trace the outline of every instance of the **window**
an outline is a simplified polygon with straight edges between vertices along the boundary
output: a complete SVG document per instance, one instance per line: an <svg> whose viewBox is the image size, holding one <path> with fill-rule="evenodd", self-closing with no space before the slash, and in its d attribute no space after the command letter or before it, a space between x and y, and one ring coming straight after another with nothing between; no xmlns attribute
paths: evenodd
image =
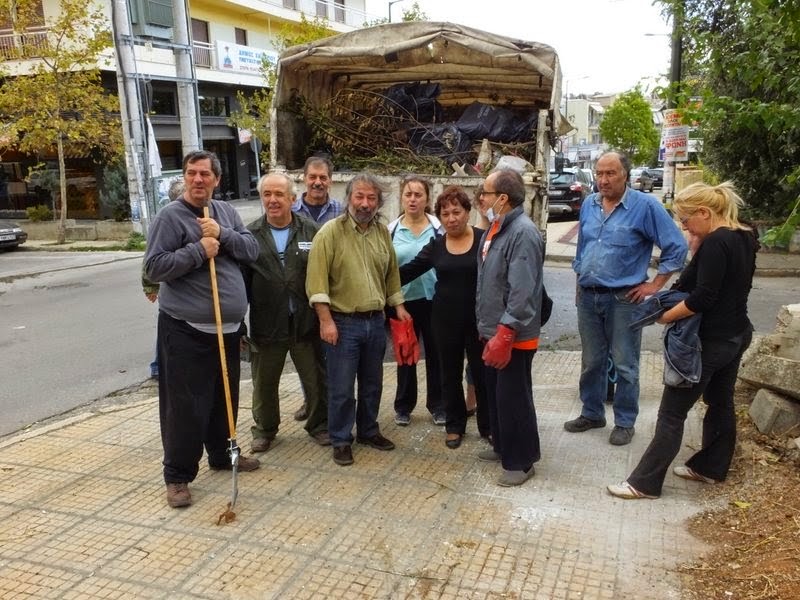
<svg viewBox="0 0 800 600"><path fill-rule="evenodd" d="M229 105L229 101L228 97L208 96L201 96L199 99L199 110L201 116L222 117L226 117L230 116Z"/></svg>
<svg viewBox="0 0 800 600"><path fill-rule="evenodd" d="M175 116L177 115L176 102L175 94L171 91L153 91L152 95L151 114Z"/></svg>
<svg viewBox="0 0 800 600"><path fill-rule="evenodd" d="M283 0L283 6L286 8L292 9L296 9L296 0Z"/></svg>
<svg viewBox="0 0 800 600"><path fill-rule="evenodd" d="M341 23L346 23L345 16L346 15L345 8L345 0L335 0L334 7L334 20Z"/></svg>
<svg viewBox="0 0 800 600"><path fill-rule="evenodd" d="M328 4L327 0L316 0L315 4L316 6L316 16L323 18L328 18Z"/></svg>
<svg viewBox="0 0 800 600"><path fill-rule="evenodd" d="M235 44L243 46L247 46L247 31L244 29L236 27L235 30Z"/></svg>

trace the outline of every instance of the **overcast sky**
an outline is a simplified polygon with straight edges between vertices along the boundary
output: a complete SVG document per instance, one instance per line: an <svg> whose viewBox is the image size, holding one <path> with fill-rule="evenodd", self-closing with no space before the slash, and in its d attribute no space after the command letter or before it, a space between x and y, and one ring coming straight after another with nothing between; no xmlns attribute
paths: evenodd
<svg viewBox="0 0 800 600"><path fill-rule="evenodd" d="M430 20L455 22L514 38L545 43L554 47L559 56L565 83L561 92L570 94L599 92L612 93L627 91L642 81L645 90L665 83L670 61L670 25L660 13L660 3L654 6L650 0L418 0L420 7ZM389 16L388 0L366 0L366 12L381 17ZM392 6L393 21L401 20L403 9L411 8L414 0L401 0Z"/></svg>

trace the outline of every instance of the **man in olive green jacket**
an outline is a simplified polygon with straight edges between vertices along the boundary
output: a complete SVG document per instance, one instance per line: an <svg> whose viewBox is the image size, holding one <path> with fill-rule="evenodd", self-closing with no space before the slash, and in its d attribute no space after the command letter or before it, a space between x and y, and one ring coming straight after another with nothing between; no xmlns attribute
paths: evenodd
<svg viewBox="0 0 800 600"><path fill-rule="evenodd" d="M259 180L258 189L266 214L249 224L248 228L260 243L259 258L245 270L250 302L251 365L253 380L253 395L252 410L255 424L252 428L252 452L264 452L269 449L277 433L280 421L279 398L279 383L288 351L299 375L309 409L305 430L319 445L329 445L327 418L327 392L323 357L319 335L319 323L315 312L309 305L305 290L306 273L309 253L318 228L314 222L292 212L291 207L295 199L294 182L283 173L269 173Z"/></svg>

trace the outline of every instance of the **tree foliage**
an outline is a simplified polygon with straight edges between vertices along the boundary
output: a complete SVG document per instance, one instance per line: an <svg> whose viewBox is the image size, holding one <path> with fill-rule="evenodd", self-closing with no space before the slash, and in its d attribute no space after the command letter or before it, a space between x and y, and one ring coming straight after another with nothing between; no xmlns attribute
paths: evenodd
<svg viewBox="0 0 800 600"><path fill-rule="evenodd" d="M800 4L795 0L661 0L669 13L683 9L684 75L677 98L680 105L686 107L687 119L697 122L703 141L702 161L721 179L732 179L749 206L749 216L774 220L783 218L789 213L800 195L800 68ZM702 104L690 101L692 97L702 98Z"/></svg>
<svg viewBox="0 0 800 600"><path fill-rule="evenodd" d="M66 176L64 158L67 152L116 155L122 147L117 99L102 87L98 65L103 52L112 47L112 36L100 7L81 0L60 0L58 16L45 18L46 36L42 36L34 51L30 45L30 36L22 35L28 27L42 21L36 15L36 0L0 0L0 10L13 16L15 35L19 35L18 56L5 54L1 66L3 79L0 88L0 114L7 125L0 147L12 147L26 153L40 153L47 150L56 150L59 162L61 213L58 239L63 244L67 209ZM33 60L25 61L17 59L29 57Z"/></svg>
<svg viewBox="0 0 800 600"><path fill-rule="evenodd" d="M659 134L654 125L651 106L638 88L619 95L606 111L600 124L600 132L604 140L610 147L623 151L630 157L634 164L643 164L649 162L658 149L659 141Z"/></svg>

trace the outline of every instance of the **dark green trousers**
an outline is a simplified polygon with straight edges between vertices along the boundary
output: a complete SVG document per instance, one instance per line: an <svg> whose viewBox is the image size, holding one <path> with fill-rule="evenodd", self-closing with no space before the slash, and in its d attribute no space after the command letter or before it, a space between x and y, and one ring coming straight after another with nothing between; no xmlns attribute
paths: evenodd
<svg viewBox="0 0 800 600"><path fill-rule="evenodd" d="M304 429L311 435L327 430L327 391L324 361L320 341L315 339L310 341L294 342L274 342L255 344L251 356L251 368L253 384L252 412L255 423L251 431L254 439L259 438L274 439L278 431L280 420L279 391L280 378L283 371L287 353L290 355L300 379L308 409L309 415Z"/></svg>

